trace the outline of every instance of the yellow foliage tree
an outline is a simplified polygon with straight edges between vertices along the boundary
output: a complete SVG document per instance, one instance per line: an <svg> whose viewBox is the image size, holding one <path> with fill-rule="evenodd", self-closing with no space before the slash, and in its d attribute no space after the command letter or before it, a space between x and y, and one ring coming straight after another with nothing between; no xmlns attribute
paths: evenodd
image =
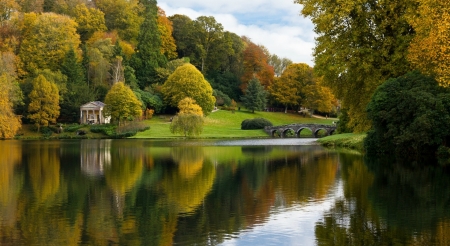
<svg viewBox="0 0 450 246"><path fill-rule="evenodd" d="M211 85L206 81L204 77L200 71L196 69L196 67L191 64L184 64L176 69L174 73L170 76L164 84L161 89L165 99L171 106L177 106L180 101L187 97L190 97L195 100L198 105L202 108L204 115L208 115L214 107L215 99Z"/></svg>
<svg viewBox="0 0 450 246"><path fill-rule="evenodd" d="M165 55L169 60L176 59L177 57L175 40L172 35L173 29L172 22L167 18L165 13L162 9L158 7L158 17L157 21L158 27L158 31L160 32L161 44L162 42L161 49L161 53Z"/></svg>
<svg viewBox="0 0 450 246"><path fill-rule="evenodd" d="M203 113L201 107L191 98L187 97L179 102L178 107L180 111L177 115L172 121L170 128L171 133L179 133L184 134L184 136L200 135L203 129Z"/></svg>
<svg viewBox="0 0 450 246"><path fill-rule="evenodd" d="M141 103L131 89L122 82L118 82L111 87L105 98L105 104L106 104L104 112L105 116L111 116L113 120L117 121L120 126L120 122L124 120L131 120L138 116L142 115L142 105Z"/></svg>
<svg viewBox="0 0 450 246"><path fill-rule="evenodd" d="M179 113L180 114L193 114L201 116L203 116L202 108L197 104L195 100L189 97L186 97L178 103Z"/></svg>
<svg viewBox="0 0 450 246"><path fill-rule="evenodd" d="M19 52L19 56L23 64L23 70L29 73L35 73L37 69L50 69L55 71L59 69L60 65L64 59L67 52L71 49L77 50L80 43L80 38L76 31L77 23L69 17L52 13L45 13L38 15L34 13L26 13L23 18L22 23L20 23L23 41L22 41Z"/></svg>
<svg viewBox="0 0 450 246"><path fill-rule="evenodd" d="M50 82L42 75L40 75L32 81L33 89L29 95L30 103L28 107L28 118L35 123L39 132L41 126L48 126L49 122L55 123L60 113L59 98L59 92L56 84Z"/></svg>
<svg viewBox="0 0 450 246"><path fill-rule="evenodd" d="M449 0L416 0L419 4L418 9L408 20L415 30L416 34L410 45L408 57L414 68L419 69L422 73L435 76L438 82L444 86L450 86L450 5Z"/></svg>
<svg viewBox="0 0 450 246"><path fill-rule="evenodd" d="M4 139L13 137L21 127L21 122L19 117L14 114L13 109L13 104L10 99L10 95L11 87L8 81L6 72L0 76L0 110L0 138Z"/></svg>

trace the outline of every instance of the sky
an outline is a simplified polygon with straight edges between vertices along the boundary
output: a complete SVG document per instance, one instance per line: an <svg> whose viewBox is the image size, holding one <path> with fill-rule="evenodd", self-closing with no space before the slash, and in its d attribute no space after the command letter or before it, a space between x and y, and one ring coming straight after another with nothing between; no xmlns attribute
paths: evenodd
<svg viewBox="0 0 450 246"><path fill-rule="evenodd" d="M240 36L248 36L254 43L263 45L268 49L271 54L275 54L281 58L287 58L291 60L295 63L306 63L313 66L312 51L313 53L315 34L313 30L314 27L310 20L300 15L301 5L294 4L293 0L186 0L158 0L158 6L165 11L167 16L178 14L182 14L189 17L193 20L200 16L213 16L217 22L222 24L225 30L235 33Z"/></svg>

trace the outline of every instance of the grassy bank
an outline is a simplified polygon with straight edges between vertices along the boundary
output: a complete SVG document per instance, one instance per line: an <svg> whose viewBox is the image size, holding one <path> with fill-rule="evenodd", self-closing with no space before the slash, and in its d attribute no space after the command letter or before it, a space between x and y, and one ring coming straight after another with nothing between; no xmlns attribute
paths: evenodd
<svg viewBox="0 0 450 246"><path fill-rule="evenodd" d="M296 123L310 123L331 125L336 119L328 119L304 117L300 115L280 112L257 112L253 113L244 110L233 112L224 110L220 110L210 114L209 116L205 117L205 122L202 134L196 138L202 139L217 138L266 138L270 136L262 130L241 130L241 122L246 119L261 118L267 119L274 125L282 125ZM33 125L24 125L15 139L80 139L111 138L108 135L93 131L92 127L98 127L98 125L64 125L65 130L61 133L50 132L46 133L38 133ZM185 137L178 134L172 134L170 131L170 119L173 115L156 115L151 119L137 123L151 128L142 132L138 132L133 138L170 139L182 139ZM312 135L311 131L304 130L301 134L306 137ZM85 135L77 135L78 130L84 131Z"/></svg>
<svg viewBox="0 0 450 246"><path fill-rule="evenodd" d="M322 138L318 139L318 142L322 145L328 147L332 147L345 148L357 150L361 152L363 152L363 142L366 135L365 133L356 134L354 133L348 133L344 134L340 134L329 136Z"/></svg>
<svg viewBox="0 0 450 246"><path fill-rule="evenodd" d="M233 114L231 111L219 110L206 117L203 132L198 138L258 138L269 137L263 130L240 130L242 120L261 117L267 119L273 123L273 125L282 125L296 123L332 124L333 119L323 119L304 117L297 114L287 114L280 112L258 112L252 113L248 111L236 111ZM183 138L183 136L177 135L170 133L170 116L155 116L150 120L146 121L150 125L150 130L138 133L134 138L164 138L168 139L173 138ZM304 134L311 134L309 131L309 133L305 132Z"/></svg>

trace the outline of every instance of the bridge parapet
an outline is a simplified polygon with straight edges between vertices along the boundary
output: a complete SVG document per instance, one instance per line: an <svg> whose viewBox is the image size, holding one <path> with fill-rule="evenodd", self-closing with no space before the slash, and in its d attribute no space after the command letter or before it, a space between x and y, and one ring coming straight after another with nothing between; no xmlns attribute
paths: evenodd
<svg viewBox="0 0 450 246"><path fill-rule="evenodd" d="M326 135L332 135L336 129L336 126L332 125L316 124L288 124L290 125L274 126L269 126L265 127L264 131L270 135L271 137L275 137L278 135L282 138L287 137L287 134L292 131L289 130L291 130L295 133L295 137L300 137L301 130L308 129L312 132L312 136L317 138L318 137L318 133L321 129L322 130L326 131Z"/></svg>

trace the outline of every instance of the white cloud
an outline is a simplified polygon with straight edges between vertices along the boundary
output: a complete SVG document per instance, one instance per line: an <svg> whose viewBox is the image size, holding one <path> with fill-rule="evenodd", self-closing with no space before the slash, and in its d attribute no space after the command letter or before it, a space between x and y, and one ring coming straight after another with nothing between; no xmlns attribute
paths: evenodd
<svg viewBox="0 0 450 246"><path fill-rule="evenodd" d="M183 1L175 0L164 0L157 3L165 11L168 16L176 14L182 14L194 19L200 16L214 16L217 22L223 25L225 30L235 33L241 36L248 36L254 43L264 45L273 54L290 59L296 63L305 63L313 65L312 57L312 53L314 45L314 37L313 26L311 22L300 15L301 5L294 4L292 0L281 0L277 1L269 0L253 0L249 1L235 0L218 0L214 1L206 0L187 0Z"/></svg>

